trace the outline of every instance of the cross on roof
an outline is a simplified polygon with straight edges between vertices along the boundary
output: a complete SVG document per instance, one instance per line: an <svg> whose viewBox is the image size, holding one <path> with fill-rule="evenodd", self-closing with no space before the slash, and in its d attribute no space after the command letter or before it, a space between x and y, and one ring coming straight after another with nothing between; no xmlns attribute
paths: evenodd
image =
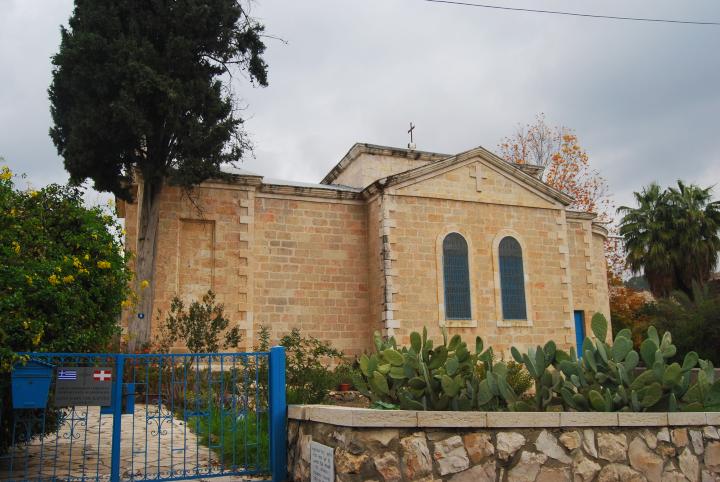
<svg viewBox="0 0 720 482"><path fill-rule="evenodd" d="M413 132L415 128L415 127L411 121L410 123L410 127L408 131L408 132L410 135L410 144L413 144Z"/></svg>

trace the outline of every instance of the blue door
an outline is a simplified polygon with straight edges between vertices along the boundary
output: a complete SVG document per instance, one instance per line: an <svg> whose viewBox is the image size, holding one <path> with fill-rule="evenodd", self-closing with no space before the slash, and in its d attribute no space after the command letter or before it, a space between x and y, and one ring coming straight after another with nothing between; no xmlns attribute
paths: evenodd
<svg viewBox="0 0 720 482"><path fill-rule="evenodd" d="M584 311L574 311L575 328L576 340L576 346L578 357L581 357L583 352L583 343L585 335Z"/></svg>

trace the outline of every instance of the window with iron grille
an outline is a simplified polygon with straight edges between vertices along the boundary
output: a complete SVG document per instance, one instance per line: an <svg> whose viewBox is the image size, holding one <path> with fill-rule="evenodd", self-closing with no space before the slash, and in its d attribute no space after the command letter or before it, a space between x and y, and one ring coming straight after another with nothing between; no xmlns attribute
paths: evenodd
<svg viewBox="0 0 720 482"><path fill-rule="evenodd" d="M503 318L507 320L527 320L522 251L518 241L514 238L509 236L502 239L499 245L499 262L502 306L503 314Z"/></svg>
<svg viewBox="0 0 720 482"><path fill-rule="evenodd" d="M444 238L443 245L444 296L446 320L471 320L470 292L468 258L468 245L463 236L457 233L450 233Z"/></svg>

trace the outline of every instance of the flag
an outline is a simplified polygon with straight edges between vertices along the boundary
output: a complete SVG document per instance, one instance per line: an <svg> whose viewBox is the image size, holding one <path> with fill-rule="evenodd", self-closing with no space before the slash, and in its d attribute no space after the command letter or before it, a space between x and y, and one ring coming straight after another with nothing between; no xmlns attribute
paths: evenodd
<svg viewBox="0 0 720 482"><path fill-rule="evenodd" d="M111 379L111 372L108 370L95 370L93 374L93 378L98 381L110 381Z"/></svg>
<svg viewBox="0 0 720 482"><path fill-rule="evenodd" d="M75 370L64 370L64 369L58 371L58 380L77 380L77 371Z"/></svg>

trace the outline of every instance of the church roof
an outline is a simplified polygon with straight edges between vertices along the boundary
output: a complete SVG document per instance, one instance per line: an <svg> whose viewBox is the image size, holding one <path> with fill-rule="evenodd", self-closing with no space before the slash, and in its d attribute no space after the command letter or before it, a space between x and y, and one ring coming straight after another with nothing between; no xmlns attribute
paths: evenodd
<svg viewBox="0 0 720 482"><path fill-rule="evenodd" d="M451 154L445 154L426 151L421 151L413 149L408 149L364 143L355 143L344 156L328 173L321 181L322 184L330 184L352 163L362 154L384 155L403 158L420 161L431 162L451 157Z"/></svg>
<svg viewBox="0 0 720 482"><path fill-rule="evenodd" d="M354 192L361 193L363 189L354 187L337 184L325 184L302 182L290 181L274 179L263 177L263 184L305 188L311 188L331 190Z"/></svg>
<svg viewBox="0 0 720 482"><path fill-rule="evenodd" d="M535 189L565 205L571 204L573 200L571 196L550 186L517 166L506 161L483 147L479 146L473 149L412 169L380 179L368 186L364 191L370 193L448 168L456 164L460 164L473 158L480 157L494 166L531 186Z"/></svg>
<svg viewBox="0 0 720 482"><path fill-rule="evenodd" d="M511 164L490 151L480 146L458 154L454 155L362 143L355 143L340 162L333 167L320 183L297 182L268 178L242 169L224 166L223 171L245 178L255 178L263 191L287 194L313 194L325 197L358 198L361 193L368 194L439 171L478 157L549 197L567 206L572 203L573 198L567 194L552 187L540 180L535 166ZM420 166L379 179L364 188L332 183L363 153L410 159L420 161Z"/></svg>

